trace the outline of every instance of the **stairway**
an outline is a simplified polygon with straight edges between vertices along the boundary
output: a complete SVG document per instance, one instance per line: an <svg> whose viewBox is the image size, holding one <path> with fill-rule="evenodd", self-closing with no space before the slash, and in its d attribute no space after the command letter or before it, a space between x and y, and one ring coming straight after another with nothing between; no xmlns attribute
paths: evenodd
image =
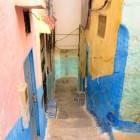
<svg viewBox="0 0 140 140"><path fill-rule="evenodd" d="M100 127L99 128L96 122L96 119L90 116L86 111L84 106L80 106L80 108L75 102L75 94L77 82L75 78L63 78L56 81L56 90L55 97L57 100L57 114L56 119L49 119L48 122L46 130L46 135L45 140L107 140L109 139L106 133L102 133Z"/></svg>

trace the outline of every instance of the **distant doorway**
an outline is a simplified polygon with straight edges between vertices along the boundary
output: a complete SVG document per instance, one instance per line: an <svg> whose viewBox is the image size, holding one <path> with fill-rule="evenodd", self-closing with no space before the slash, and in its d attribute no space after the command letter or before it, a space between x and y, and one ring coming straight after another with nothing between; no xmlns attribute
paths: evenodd
<svg viewBox="0 0 140 140"><path fill-rule="evenodd" d="M43 102L45 110L46 112L47 106L47 77L46 70L47 72L46 68L47 64L46 65L45 53L46 49L45 48L45 34L40 34L40 50L41 64L42 79L44 93L43 100Z"/></svg>

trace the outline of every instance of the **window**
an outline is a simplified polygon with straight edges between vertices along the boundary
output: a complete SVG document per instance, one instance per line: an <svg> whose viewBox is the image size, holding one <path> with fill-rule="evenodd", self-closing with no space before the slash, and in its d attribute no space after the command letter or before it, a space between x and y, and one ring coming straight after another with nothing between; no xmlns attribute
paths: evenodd
<svg viewBox="0 0 140 140"><path fill-rule="evenodd" d="M29 11L24 11L23 14L24 12L24 17L25 29L26 34L27 33L31 33L30 22L30 20Z"/></svg>
<svg viewBox="0 0 140 140"><path fill-rule="evenodd" d="M98 30L97 34L101 37L104 38L106 29L106 25L107 17L103 15L99 15L98 26Z"/></svg>

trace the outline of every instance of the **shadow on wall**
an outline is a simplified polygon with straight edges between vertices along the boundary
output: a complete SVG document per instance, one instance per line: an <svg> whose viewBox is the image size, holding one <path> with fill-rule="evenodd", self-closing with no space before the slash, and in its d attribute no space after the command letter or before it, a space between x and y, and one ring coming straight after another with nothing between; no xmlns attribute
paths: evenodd
<svg viewBox="0 0 140 140"><path fill-rule="evenodd" d="M119 117L120 103L121 102L123 89L125 72L126 62L128 54L128 48L129 34L127 29L124 25L120 25L118 32L118 38L116 54L115 59L114 68L114 72L112 75L96 78L98 79L92 80L92 78L88 71L88 87L87 108L91 113L97 117L99 124L103 129L103 131L107 131L110 132L112 126L119 126L117 125L124 126L128 126L128 123L127 123L123 121L119 121Z"/></svg>

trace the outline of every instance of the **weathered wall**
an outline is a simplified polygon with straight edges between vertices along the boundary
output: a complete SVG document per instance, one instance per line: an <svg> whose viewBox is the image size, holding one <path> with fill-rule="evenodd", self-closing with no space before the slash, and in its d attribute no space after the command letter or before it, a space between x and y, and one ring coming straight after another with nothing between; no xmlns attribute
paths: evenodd
<svg viewBox="0 0 140 140"><path fill-rule="evenodd" d="M0 79L1 77L0 84L0 123L0 139L12 140L17 139L30 139L30 128L27 129L23 131L23 127L21 119L19 105L17 89L20 82L24 82L24 73L23 64L31 48L33 48L34 62L35 66L35 71L37 84L37 88L39 88L41 84L39 79L39 72L37 68L38 66L37 62L41 59L38 60L38 57L36 57L37 50L34 49L36 47L35 44L34 30L33 21L33 17L34 16L30 15L31 33L27 34L25 33L25 29L23 13L23 9L15 7L14 0L10 0L5 2L4 1L0 1L0 20L1 24L0 29L1 30L0 37L0 52L1 50L0 61L1 59L0 65L1 69L0 70ZM41 96L40 92L36 93ZM38 109L41 109L40 105ZM43 120L43 125L45 124ZM41 129L41 133L43 132ZM5 7L6 4L6 9Z"/></svg>
<svg viewBox="0 0 140 140"><path fill-rule="evenodd" d="M125 0L124 2L125 4L123 9L122 22L122 23L126 25L130 33L129 50L127 64L126 66L125 79L123 94L121 103L120 114L120 119L125 120L131 121L135 121L136 119L140 118L140 25L140 15L139 17L140 9L140 2L137 0Z"/></svg>
<svg viewBox="0 0 140 140"><path fill-rule="evenodd" d="M114 71L112 75L100 77L94 80L93 81L89 72L88 77L88 92L87 103L87 107L90 112L97 117L99 124L103 127L105 131L110 131L111 129L112 124L115 125L118 123L119 113L120 103L122 94L124 79L124 75L126 62L128 50L128 40L129 38L127 29L123 26L121 25L118 32L118 40L116 54L115 56ZM123 49L122 47L123 45Z"/></svg>
<svg viewBox="0 0 140 140"><path fill-rule="evenodd" d="M36 76L37 80L38 78L37 83L37 87L39 88L42 84L42 78L41 63L41 56L40 47L41 49L40 34L41 34L40 31L40 20L36 20L38 19L34 16L33 17L34 24L35 30L35 39L34 50L36 57L35 56L36 64L35 64L37 69ZM39 18L41 18L43 16L47 16L48 13L47 10L41 9L32 9L32 12ZM44 43L45 51L45 55L47 55L47 53L46 46L46 39L44 38L45 39ZM49 65L47 60L47 56L46 57L46 70L48 65Z"/></svg>
<svg viewBox="0 0 140 140"><path fill-rule="evenodd" d="M76 49L65 50L63 49L56 49L55 52L55 78L57 79L63 77L77 77L78 75L78 50Z"/></svg>
<svg viewBox="0 0 140 140"><path fill-rule="evenodd" d="M117 35L119 26L121 21L122 5L122 0L112 0L110 5L102 10L96 11L93 10L91 13L91 17L89 26L87 30L86 31L86 39L88 43L90 49L90 53L89 55L90 59L90 63L89 65L91 74L93 79L97 78L98 77L112 74L114 70L114 62L116 49ZM98 34L98 27L99 19L99 15L107 16L106 17L106 22L105 35L104 37L100 37ZM92 9L97 9L103 5L103 1L101 0L100 1L96 0L92 2Z"/></svg>
<svg viewBox="0 0 140 140"><path fill-rule="evenodd" d="M81 30L80 39L81 37L80 46L80 69L82 73L83 82L84 84L84 78L86 75L86 60L88 64L88 88L87 103L87 107L90 112L97 117L99 124L103 127L105 131L111 131L111 127L113 126L118 129L129 132L140 132L140 125L139 125L133 121L139 117L139 107L139 82L140 84L139 75L139 27L138 28L140 19L138 15L139 7L138 1L126 0L124 6L122 20L123 25L120 25L121 20L122 6L122 0L118 1L112 0L111 5L106 10L96 11L91 14L91 18L89 28L85 31ZM107 15L107 19L105 36L106 37L102 38L97 35L98 23L98 15L100 14ZM94 1L92 7L93 10L95 4L97 5L102 1ZM86 58L86 50L89 54L88 61ZM129 39L129 31L130 33L130 42ZM129 41L129 46L127 45ZM126 58L128 54L128 59Z"/></svg>
<svg viewBox="0 0 140 140"><path fill-rule="evenodd" d="M19 110L19 106L17 92L17 88L20 82L24 82L23 62L27 54L31 47L33 47L33 34L26 35L25 32L24 22L23 15L23 10L18 8L15 8L13 0L9 0L11 1L3 2L5 1L0 1L0 19L1 23L0 30L1 30L0 37L0 53L1 51L0 60L1 60L0 65L1 69L0 70L0 100L0 122L2 122L0 125L0 139L4 139L16 122L20 116ZM7 5L6 7L5 9L5 5ZM31 19L31 23L32 25L32 21ZM14 114L13 112L14 109Z"/></svg>
<svg viewBox="0 0 140 140"><path fill-rule="evenodd" d="M27 129L23 129L23 127L22 118L20 117L13 127L8 134L5 139L6 140L19 140L17 139L24 140L31 140L31 134L30 127ZM38 87L37 93L37 97L39 116L39 125L40 133L39 131L40 135L40 140L44 140L47 121L46 119L46 115L44 111L44 107L42 105L42 101L43 95L44 93L42 85L39 89Z"/></svg>

